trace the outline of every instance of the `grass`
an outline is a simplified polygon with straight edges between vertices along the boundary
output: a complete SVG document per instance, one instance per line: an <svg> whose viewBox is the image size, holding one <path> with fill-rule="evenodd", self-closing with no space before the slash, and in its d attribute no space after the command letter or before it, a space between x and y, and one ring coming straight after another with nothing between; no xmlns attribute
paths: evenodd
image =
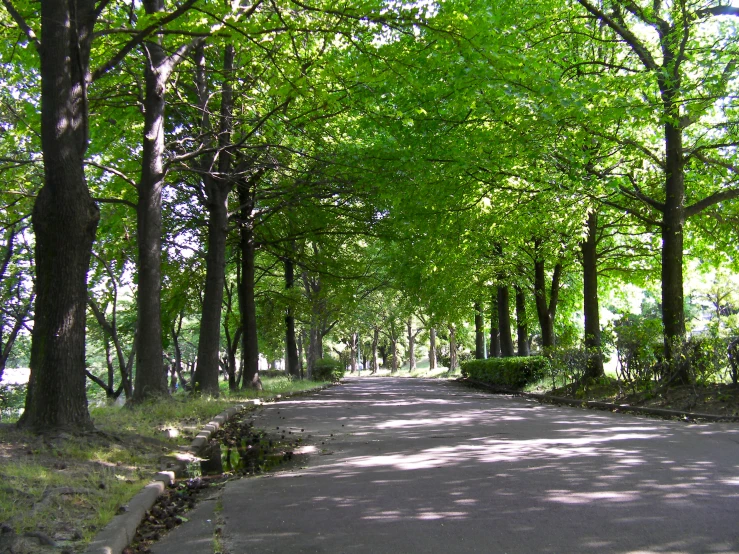
<svg viewBox="0 0 739 554"><path fill-rule="evenodd" d="M81 552L86 544L152 477L160 468L160 459L188 444L202 426L229 407L250 398L268 398L315 388L324 384L310 381L293 381L285 377L267 377L262 379L264 391L240 391L230 395L227 390L218 398L194 397L179 393L170 398L134 406L97 405L89 408L97 431L79 436L64 434L53 436L34 435L18 429L11 423L0 424L0 521L10 526L19 536L29 532L42 534L72 552Z"/></svg>

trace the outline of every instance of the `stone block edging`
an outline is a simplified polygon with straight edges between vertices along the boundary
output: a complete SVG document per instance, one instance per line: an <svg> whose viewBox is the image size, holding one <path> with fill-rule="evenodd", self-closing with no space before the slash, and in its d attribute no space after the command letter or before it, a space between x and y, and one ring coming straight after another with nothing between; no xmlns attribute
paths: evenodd
<svg viewBox="0 0 739 554"><path fill-rule="evenodd" d="M158 472L151 481L129 501L126 511L114 517L95 537L85 550L85 554L121 554L124 548L132 542L138 527L147 512L153 505L169 484L174 483L175 472L185 469L186 461L177 460L174 470ZM212 435L240 411L251 404L255 406L262 404L263 400L274 400L307 394L326 389L334 385L326 385L286 395L279 395L262 399L253 399L234 405L218 415L201 429L186 450L191 456L197 456L208 443Z"/></svg>

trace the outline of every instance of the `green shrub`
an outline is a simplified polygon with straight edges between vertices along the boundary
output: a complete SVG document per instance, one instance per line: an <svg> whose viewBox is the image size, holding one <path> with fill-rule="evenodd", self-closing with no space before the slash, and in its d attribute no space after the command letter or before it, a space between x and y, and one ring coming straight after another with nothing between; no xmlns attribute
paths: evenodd
<svg viewBox="0 0 739 554"><path fill-rule="evenodd" d="M550 363L548 358L541 356L525 357L491 358L484 360L472 360L462 363L462 376L472 379L495 385L511 388L519 389L544 378L548 375Z"/></svg>
<svg viewBox="0 0 739 554"><path fill-rule="evenodd" d="M338 381L345 375L345 367L342 362L331 358L323 358L314 362L311 378L316 381Z"/></svg>

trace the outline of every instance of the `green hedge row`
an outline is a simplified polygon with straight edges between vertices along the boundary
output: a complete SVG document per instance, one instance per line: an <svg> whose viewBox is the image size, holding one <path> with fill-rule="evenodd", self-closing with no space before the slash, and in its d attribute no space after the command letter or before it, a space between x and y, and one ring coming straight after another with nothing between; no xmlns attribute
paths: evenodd
<svg viewBox="0 0 739 554"><path fill-rule="evenodd" d="M550 359L541 356L525 357L490 358L483 360L471 360L463 363L461 367L462 375L471 379L505 387L519 389L546 377L550 366Z"/></svg>
<svg viewBox="0 0 739 554"><path fill-rule="evenodd" d="M314 362L312 373L312 380L319 381L328 381L337 382L345 375L345 368L343 363L337 360L330 358L322 358Z"/></svg>

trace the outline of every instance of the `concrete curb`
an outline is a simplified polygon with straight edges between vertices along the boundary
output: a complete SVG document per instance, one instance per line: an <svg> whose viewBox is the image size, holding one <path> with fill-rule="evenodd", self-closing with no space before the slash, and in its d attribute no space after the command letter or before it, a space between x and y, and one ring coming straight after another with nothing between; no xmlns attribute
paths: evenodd
<svg viewBox="0 0 739 554"><path fill-rule="evenodd" d="M479 381L468 379L460 379L459 381L468 385L486 389L496 393L509 394L534 399L540 402L562 405L580 408L596 409L620 413L630 413L655 416L663 418L676 418L687 421L739 422L739 416L726 416L679 411L666 409L634 406L595 401L581 400L536 393L529 393L492 385Z"/></svg>
<svg viewBox="0 0 739 554"><path fill-rule="evenodd" d="M157 499L164 491L167 485L174 483L176 471L184 470L187 462L173 458L170 470L157 473L152 481L148 484L130 500L126 511L116 516L99 532L88 546L84 554L120 554L133 540L137 529L147 512L153 506ZM197 456L208 443L212 435L244 408L250 405L259 406L265 401L278 400L324 390L334 385L327 385L291 394L251 400L232 406L217 416L202 428L186 450L192 456Z"/></svg>

